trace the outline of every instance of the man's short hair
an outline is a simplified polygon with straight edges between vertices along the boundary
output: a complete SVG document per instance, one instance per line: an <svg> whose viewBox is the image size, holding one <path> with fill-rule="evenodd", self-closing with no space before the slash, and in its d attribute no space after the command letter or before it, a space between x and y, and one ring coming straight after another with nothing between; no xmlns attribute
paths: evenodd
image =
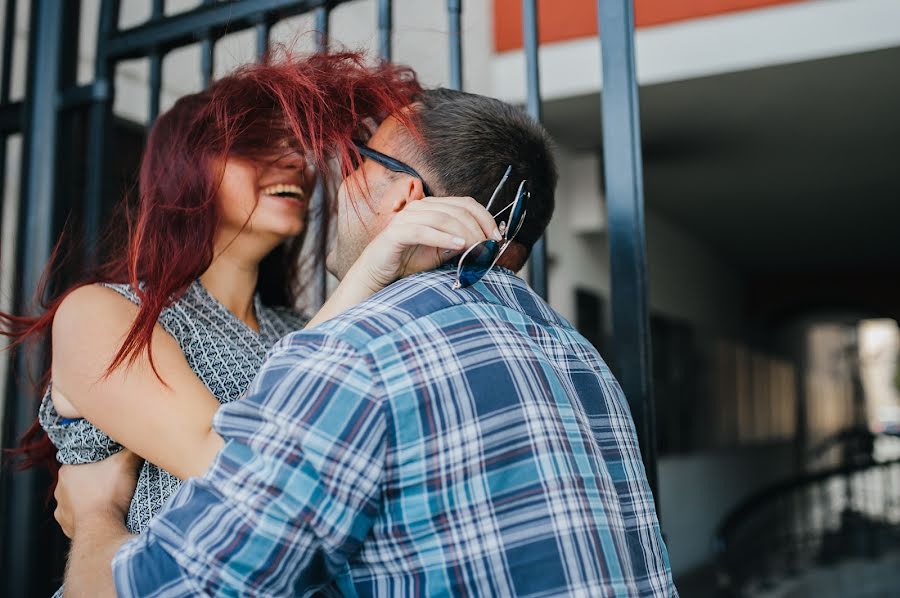
<svg viewBox="0 0 900 598"><path fill-rule="evenodd" d="M511 202L521 180L527 179L531 197L527 205L526 219L515 240L525 248L527 256L535 242L541 237L553 214L557 174L551 138L544 128L520 109L493 98L442 88L425 91L420 97L413 117L423 148L418 160L434 193L449 196L470 196L485 205L507 167L512 166L510 177L490 210L496 214Z"/></svg>

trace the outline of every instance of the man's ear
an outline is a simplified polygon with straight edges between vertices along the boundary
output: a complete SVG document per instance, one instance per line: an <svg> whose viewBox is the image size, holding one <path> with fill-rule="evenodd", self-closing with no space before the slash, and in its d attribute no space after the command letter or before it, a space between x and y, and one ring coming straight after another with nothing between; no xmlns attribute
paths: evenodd
<svg viewBox="0 0 900 598"><path fill-rule="evenodd" d="M421 180L410 176L404 182L403 186L397 185L399 194L393 201L391 205L391 211L395 213L401 211L409 202L421 200L425 197L424 188Z"/></svg>

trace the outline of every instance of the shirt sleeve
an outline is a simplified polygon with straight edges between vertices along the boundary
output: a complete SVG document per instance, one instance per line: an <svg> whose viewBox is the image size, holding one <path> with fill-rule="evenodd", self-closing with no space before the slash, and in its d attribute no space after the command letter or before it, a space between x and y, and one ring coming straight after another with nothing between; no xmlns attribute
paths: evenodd
<svg viewBox="0 0 900 598"><path fill-rule="evenodd" d="M114 559L113 570L119 596L242 595L297 595L326 584L346 568L347 560L358 550L378 511L385 452L385 428L380 385L368 357L343 341L327 334L305 332L288 336L277 344L244 399L222 406L214 420L214 427L227 441L205 476L186 481L142 536L124 545Z"/></svg>

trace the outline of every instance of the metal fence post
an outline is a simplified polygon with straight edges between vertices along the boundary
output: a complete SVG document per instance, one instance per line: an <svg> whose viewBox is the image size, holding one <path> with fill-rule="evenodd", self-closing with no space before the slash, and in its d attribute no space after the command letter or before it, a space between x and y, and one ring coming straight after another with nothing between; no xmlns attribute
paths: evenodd
<svg viewBox="0 0 900 598"><path fill-rule="evenodd" d="M5 8L5 16L3 34L2 63L0 63L0 105L5 106L9 103L11 80L12 57L15 33L16 9L16 2L8 1ZM8 135L4 132L0 137L0 184L5 184ZM4 198L0 195L0 230L3 230Z"/></svg>
<svg viewBox="0 0 900 598"><path fill-rule="evenodd" d="M109 147L109 142L112 119L112 110L115 69L106 52L109 39L118 28L119 8L119 0L104 0L101 5L95 66L95 78L91 95L87 153L87 163L96 166L87 170L84 227L84 242L87 264L93 264L97 257L97 247L106 181L104 177L104 169L98 166L106 163Z"/></svg>
<svg viewBox="0 0 900 598"><path fill-rule="evenodd" d="M538 55L539 42L537 16L537 0L523 0L523 37L526 62L527 86L527 101L526 108L529 115L540 123L542 117ZM545 230L544 235L534 244L529 261L529 284L537 294L546 300L548 296L546 239L547 235Z"/></svg>
<svg viewBox="0 0 900 598"><path fill-rule="evenodd" d="M149 55L150 64L148 85L150 89L148 109L148 126L152 125L159 114L160 108L160 101L162 82L162 62L163 56L160 51L154 50ZM153 0L151 15L152 20L158 19L164 17L164 0Z"/></svg>
<svg viewBox="0 0 900 598"><path fill-rule="evenodd" d="M205 90L209 87L212 81L214 73L214 39L211 32L204 32L201 43L201 63L200 68L203 87ZM207 6L213 4L216 0L203 0L202 5Z"/></svg>
<svg viewBox="0 0 900 598"><path fill-rule="evenodd" d="M642 164L638 95L634 55L634 20L631 0L597 0L602 59L602 110L604 165L608 219L608 231L611 272L611 300L617 374L630 406L650 487L658 500L655 419L651 380L651 349L647 297L646 252Z"/></svg>
<svg viewBox="0 0 900 598"><path fill-rule="evenodd" d="M462 69L462 43L461 20L461 0L447 0L447 7L448 16L449 56L450 60L449 71L449 85L451 89L459 90L463 90Z"/></svg>
<svg viewBox="0 0 900 598"><path fill-rule="evenodd" d="M29 48L29 63L22 166L22 196L16 257L17 284L14 305L15 314L30 312L32 298L40 285L42 275L53 249L56 218L56 154L59 126L57 106L58 88L64 60L63 29L70 7L55 0L36 0L32 6ZM46 476L35 470L21 472L4 471L7 487L3 526L4 535L3 590L9 596L39 595L45 588L37 588L36 577L39 552L47 548L41 541L43 494L48 488ZM41 347L28 347L17 351L13 367L20 379L18 384L9 379L5 420L6 442L12 444L33 422L37 408L27 374L39 375L43 366Z"/></svg>
<svg viewBox="0 0 900 598"><path fill-rule="evenodd" d="M310 207L310 213L315 219L315 225L317 248L321 262L315 265L314 274L317 284L317 298L320 306L324 304L328 297L328 279L329 273L324 260L328 250L330 219L327 190L323 180L320 176L316 183L315 196L315 205ZM316 9L315 15L317 38L317 51L323 52L328 51L330 22L330 7L326 4Z"/></svg>
<svg viewBox="0 0 900 598"><path fill-rule="evenodd" d="M388 61L392 60L392 35L393 19L392 0L379 0L378 5L379 50L381 58Z"/></svg>

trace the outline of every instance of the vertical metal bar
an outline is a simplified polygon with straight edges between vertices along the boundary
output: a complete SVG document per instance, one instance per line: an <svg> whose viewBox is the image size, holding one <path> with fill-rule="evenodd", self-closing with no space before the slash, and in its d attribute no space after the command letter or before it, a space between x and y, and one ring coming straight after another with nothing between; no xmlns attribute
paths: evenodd
<svg viewBox="0 0 900 598"><path fill-rule="evenodd" d="M268 52L271 29L271 23L267 17L264 17L259 20L255 26L256 38L256 52L257 62L261 63Z"/></svg>
<svg viewBox="0 0 900 598"><path fill-rule="evenodd" d="M17 2L13 1L7 1L5 8L3 39L2 70L2 79L0 79L0 103L5 104L9 102L11 79L11 71L15 33L16 10Z"/></svg>
<svg viewBox="0 0 900 598"><path fill-rule="evenodd" d="M447 0L447 6L449 25L449 47L450 69L449 78L450 88L457 90L463 90L462 69L462 44L461 21L461 0Z"/></svg>
<svg viewBox="0 0 900 598"><path fill-rule="evenodd" d="M66 158L83 152L82 130L84 111L77 108L73 110L64 108L62 104L58 103L59 119L55 156L56 164L55 212L64 218L70 213L80 213L84 198L76 181L82 180L83 165L79 166L76 161ZM61 42L62 52L57 88L61 96L68 90L78 87L77 81L79 48L80 18L82 0L66 0L64 23ZM55 223L54 231L61 230L65 223L61 220ZM64 282L60 279L52 281L56 284Z"/></svg>
<svg viewBox="0 0 900 598"><path fill-rule="evenodd" d="M392 27L393 23L392 14L392 0L379 0L378 5L379 48L381 58L389 62L392 58Z"/></svg>
<svg viewBox="0 0 900 598"><path fill-rule="evenodd" d="M109 138L111 133L114 67L106 57L106 45L108 41L117 30L119 13L119 0L103 0L101 7L96 56L94 91L90 113L86 164L94 165L87 171L86 182L86 195L84 221L84 241L86 263L90 265L95 263L105 188L104 184L106 172L103 167L108 161Z"/></svg>
<svg viewBox="0 0 900 598"><path fill-rule="evenodd" d="M328 293L328 271L325 265L325 258L328 247L328 239L330 216L327 191L321 174L317 180L316 191L317 202L312 213L316 219L316 225L315 229L318 253L316 267L317 294L320 306L326 301ZM327 51L328 47L330 22L330 6L326 4L316 9L315 15L317 38L317 49L321 52Z"/></svg>
<svg viewBox="0 0 900 598"><path fill-rule="evenodd" d="M162 85L162 55L160 51L154 50L149 55L150 64L149 73L149 82L148 125L153 123L159 114L161 89ZM164 14L164 0L153 0L151 18L153 20L161 18Z"/></svg>
<svg viewBox="0 0 900 598"><path fill-rule="evenodd" d="M638 94L634 55L632 0L598 0L598 13L602 58L602 111L604 167L608 216L613 332L617 362L617 373L631 409L649 484L658 500L655 416L651 379L651 345L648 312L643 183Z"/></svg>
<svg viewBox="0 0 900 598"><path fill-rule="evenodd" d="M212 82L214 67L214 42L210 33L208 31L204 36L201 43L201 76L204 89L208 88ZM205 6L215 2L215 0L203 0L202 4Z"/></svg>
<svg viewBox="0 0 900 598"><path fill-rule="evenodd" d="M214 46L212 38L208 36L201 41L201 72L202 84L204 89L208 88L212 82L214 65L213 62L213 52Z"/></svg>
<svg viewBox="0 0 900 598"><path fill-rule="evenodd" d="M36 0L32 5L29 51L29 66L22 167L22 201L19 213L19 237L17 241L16 269L20 283L15 290L14 313L27 313L33 295L37 290L53 245L56 167L55 152L57 141L58 123L56 102L62 59L62 37L65 12L64 3L53 0ZM7 551L3 565L5 596L27 596L39 594L34 576L39 542L41 477L36 470L28 470L9 479L10 485L4 512L4 543L16 547ZM26 380L18 385L9 378L6 426L11 435L7 438L16 438L29 427L35 416L35 396ZM36 347L16 352L14 372L40 372L42 364L41 350Z"/></svg>
<svg viewBox="0 0 900 598"><path fill-rule="evenodd" d="M0 105L5 105L9 103L11 80L11 73L15 30L16 10L17 2L13 0L7 0L5 8L3 37L2 60L0 67L2 71L0 78ZM5 134L0 136L0 231L4 230L3 225L6 171L7 145L8 138Z"/></svg>
<svg viewBox="0 0 900 598"><path fill-rule="evenodd" d="M315 29L317 33L317 47L318 51L326 51L328 46L328 42L330 23L330 8L326 3L315 10Z"/></svg>
<svg viewBox="0 0 900 598"><path fill-rule="evenodd" d="M537 0L523 0L523 35L526 64L527 84L527 101L526 108L529 115L539 121L542 117L539 74L538 48L539 44L537 16Z"/></svg>
<svg viewBox="0 0 900 598"><path fill-rule="evenodd" d="M539 74L538 49L539 44L536 0L523 0L523 35L526 63L527 85L527 113L536 120L540 122L542 117ZM546 231L544 236L536 242L532 249L529 265L529 283L535 292L546 300L548 296L546 261Z"/></svg>
<svg viewBox="0 0 900 598"><path fill-rule="evenodd" d="M160 107L162 80L162 56L160 52L155 51L150 54L150 64L148 85L149 89L148 116L148 125L152 125L159 114Z"/></svg>

